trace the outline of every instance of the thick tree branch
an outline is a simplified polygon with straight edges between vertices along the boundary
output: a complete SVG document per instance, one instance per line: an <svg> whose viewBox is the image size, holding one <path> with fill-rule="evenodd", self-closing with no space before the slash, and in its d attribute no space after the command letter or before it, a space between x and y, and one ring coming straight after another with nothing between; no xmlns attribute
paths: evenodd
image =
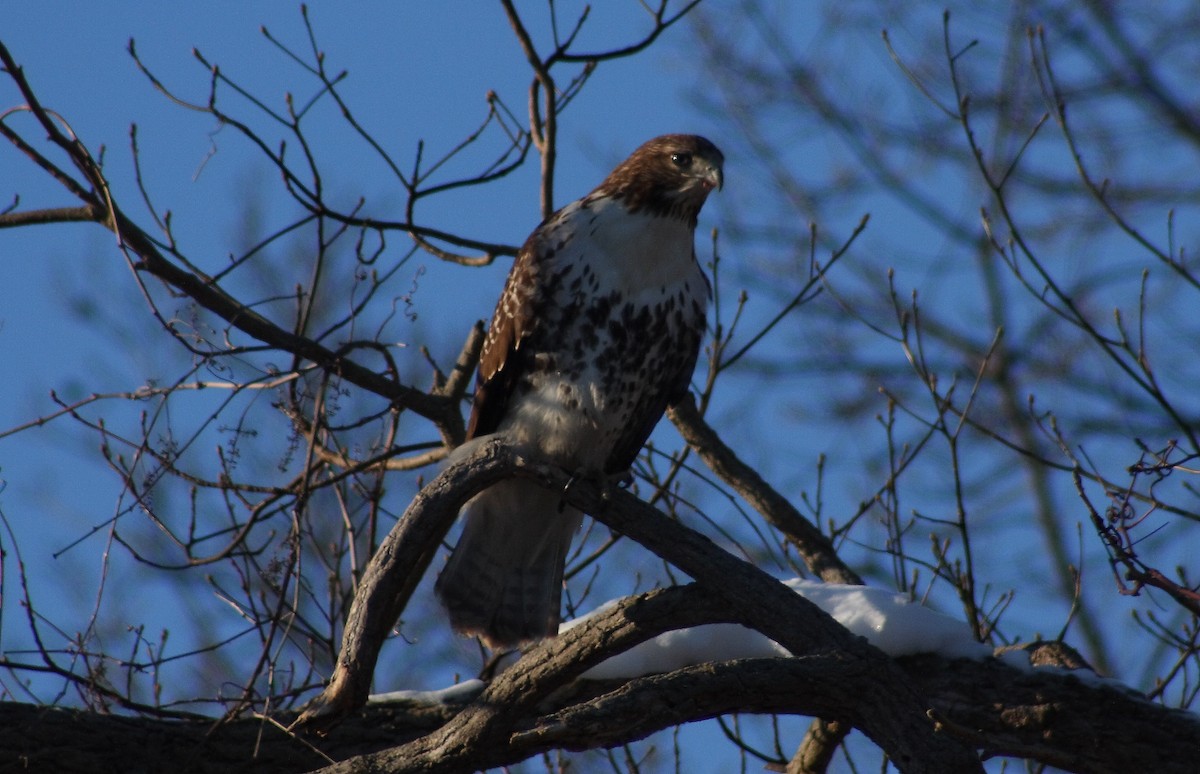
<svg viewBox="0 0 1200 774"><path fill-rule="evenodd" d="M363 703L384 636L394 623L459 504L487 484L513 472L564 493L564 499L619 532L624 533L697 580L697 586L721 601L725 609L720 620L736 621L762 632L797 656L833 651L871 665L877 699L863 705L857 726L885 750L903 771L965 771L979 768L970 751L932 733L925 714L928 707L890 660L859 638L854 637L822 611L759 570L725 552L703 536L671 520L624 490L603 491L588 481L573 480L564 470L527 461L494 439L478 444L468 457L449 467L422 492L383 544L356 595L334 677L326 690L305 712L299 725L326 728ZM408 770L422 770L416 761L437 762L440 772L452 756L466 770L481 766L472 738L497 737L507 716L490 715L476 727L462 727L453 736L421 741L411 748L386 754L369 765L395 765L399 759L415 763ZM501 688L491 690L479 701L484 708L508 707L511 701L537 694L525 686L516 694L495 695ZM534 651L540 653L557 647L553 640Z"/></svg>
<svg viewBox="0 0 1200 774"><path fill-rule="evenodd" d="M371 706L342 726L336 738L311 740L291 735L271 721L260 717L248 717L218 724L214 721L177 721L103 714L92 711L14 703L0 703L0 770L41 771L63 774L90 774L107 771L170 771L182 774L221 774L238 771L253 771L257 774L288 774L311 770L346 757L386 748L428 732L447 721L459 708L448 705L424 706Z"/></svg>
<svg viewBox="0 0 1200 774"><path fill-rule="evenodd" d="M501 447L496 442L473 447L476 453L455 461L418 493L400 520L383 541L368 565L349 612L335 670L323 693L309 703L296 722L296 727L319 731L327 730L366 702L380 649L397 621L463 503L480 490L504 477L506 469L495 464L493 457ZM472 467L477 461L486 463Z"/></svg>
<svg viewBox="0 0 1200 774"><path fill-rule="evenodd" d="M897 663L929 699L934 712L950 733L959 734L990 756L1019 755L1069 771L1090 772L1152 771L1183 774L1191 770L1200 724L1195 715L1166 708L1120 690L1082 680L1059 667L1020 671L997 661L946 660L932 655L901 658ZM460 703L431 703L415 698L365 706L326 738L296 738L260 718L248 717L214 726L211 722L122 717L83 711L12 703L0 704L0 764L22 761L29 770L88 772L122 769L135 759L145 768L186 772L225 772L253 765L255 772L296 772L384 749L424 736L452 721L465 707ZM724 712L853 713L865 690L874 696L870 673L837 653L796 659L764 659L708 664L628 681L581 681L521 715L521 727L500 743L504 755L516 760L554 749L581 749L632 742L658 729ZM561 664L596 647L604 637L655 623L654 616L667 613L675 624L690 615L685 603L700 603L690 618L709 612L695 587L656 593L624 601L583 638L553 657ZM542 660L538 670L553 666ZM529 685L524 677L513 686ZM61 744L68 734L74 744Z"/></svg>

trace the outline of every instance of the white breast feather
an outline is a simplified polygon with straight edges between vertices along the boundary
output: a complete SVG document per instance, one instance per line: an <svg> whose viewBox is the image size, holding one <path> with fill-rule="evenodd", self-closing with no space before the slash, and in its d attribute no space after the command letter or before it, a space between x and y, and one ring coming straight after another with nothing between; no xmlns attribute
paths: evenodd
<svg viewBox="0 0 1200 774"><path fill-rule="evenodd" d="M616 202L601 198L582 210L577 202L564 210L546 234L549 244L562 243L554 258L555 265L587 264L598 279L597 297L617 291L624 301L636 306L651 306L685 290L685 305L707 302L707 283L694 258L693 229L681 220L628 212ZM590 366L575 380L560 373L547 375L536 388L511 406L500 428L516 442L566 466L600 469L611 450L612 439L620 434L622 417L609 409L609 396L602 391L599 370ZM567 397L578 399L578 407L567 408ZM567 341L574 331L564 330L560 333Z"/></svg>

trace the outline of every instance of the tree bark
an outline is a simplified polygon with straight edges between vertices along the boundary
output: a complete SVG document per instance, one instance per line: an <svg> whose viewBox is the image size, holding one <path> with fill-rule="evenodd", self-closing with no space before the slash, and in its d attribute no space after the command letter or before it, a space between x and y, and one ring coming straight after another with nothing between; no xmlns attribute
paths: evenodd
<svg viewBox="0 0 1200 774"><path fill-rule="evenodd" d="M916 692L892 661L861 638L852 636L825 613L755 567L722 550L705 537L673 521L625 491L608 489L591 481L573 479L555 466L532 463L495 440L479 444L470 456L449 467L427 487L434 495L417 498L382 546L355 598L334 677L324 693L307 708L297 727L327 730L349 711L362 704L384 635L399 614L396 595L412 588L427 564L425 545L441 536L449 508L501 474L517 474L564 493L564 499L618 532L627 535L694 578L707 599L718 601L713 615L690 624L730 620L758 630L799 657L835 652L864 665L871 675L871 700L858 703L853 724L883 748L903 772L979 771L973 751L945 734L936 733L927 716L928 703ZM518 665L495 681L479 701L438 734L337 770L449 770L468 770L512 762L492 748L509 737L524 709L581 672L585 664L578 660L555 671L538 671L537 665L563 646L552 639L533 649ZM415 563L400 560L389 547L393 542L423 559ZM419 544L396 536L416 532L426 536ZM659 632L642 628L642 639ZM361 622L375 622L364 635ZM609 647L609 656L623 648Z"/></svg>
<svg viewBox="0 0 1200 774"><path fill-rule="evenodd" d="M998 661L947 660L933 655L898 658L897 664L928 699L941 728L991 757L1010 755L1043 762L1068 771L1099 773L1145 771L1185 774L1194 770L1200 716L1159 706L1126 691L1085 680L1059 667L1019 670ZM324 738L296 736L263 719L251 717L225 722L112 716L87 711L12 703L0 704L0 770L86 772L170 771L185 774L250 771L268 773L309 771L335 761L346 761L331 771L384 770L357 756L382 751L429 734L461 714L464 705L404 702L369 704ZM664 727L725 712L839 713L862 701L862 665L834 654L797 659L762 659L703 665L628 681L580 681L534 709L531 720L500 741L505 756L517 760L551 749L582 749L634 741ZM642 615L662 613L666 604L643 606Z"/></svg>

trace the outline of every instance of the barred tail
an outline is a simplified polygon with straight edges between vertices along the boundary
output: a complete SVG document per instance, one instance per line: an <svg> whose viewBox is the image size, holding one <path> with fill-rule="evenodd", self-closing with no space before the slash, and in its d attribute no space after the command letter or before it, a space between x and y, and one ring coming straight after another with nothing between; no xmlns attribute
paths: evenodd
<svg viewBox="0 0 1200 774"><path fill-rule="evenodd" d="M492 648L511 647L524 642L557 634L564 567L571 541L582 520L582 512L562 505L560 496L529 481L508 480L495 485L478 494L465 508L466 523L461 537L434 587L448 611L453 629L464 635L480 635Z"/></svg>

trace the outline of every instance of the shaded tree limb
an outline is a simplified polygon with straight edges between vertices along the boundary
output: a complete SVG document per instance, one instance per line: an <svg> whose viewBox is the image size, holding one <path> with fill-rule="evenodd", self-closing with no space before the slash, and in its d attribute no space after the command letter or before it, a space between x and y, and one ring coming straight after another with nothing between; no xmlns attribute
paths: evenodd
<svg viewBox="0 0 1200 774"><path fill-rule="evenodd" d="M990 756L1019 755L1071 771L1094 772L1158 771L1183 774L1191 769L1200 722L1194 714L1172 710L1118 690L1089 683L1062 669L1017 670L1002 663L946 659L926 654L896 660L929 699L932 709L949 733L962 734ZM296 738L258 717L244 717L214 727L212 722L106 715L83 710L0 703L0 765L70 773L125 770L133 759L149 770L168 769L184 774L251 770L265 774L302 771L419 738L452 721L464 708L460 702L431 703L416 698L369 704L326 738ZM592 748L599 733L607 746L633 741L661 728L715 714L734 702L739 713L833 711L857 689L859 670L842 655L829 654L798 659L759 659L702 665L624 682L582 680L532 709L505 743L509 754L526 758L548 750ZM642 618L679 604L647 603L623 599L617 620L642 604ZM598 621L588 638L601 639L613 630Z"/></svg>
<svg viewBox="0 0 1200 774"><path fill-rule="evenodd" d="M306 709L296 726L326 730L364 701L381 645L455 514L458 505L488 484L512 474L537 480L612 529L627 535L697 580L696 586L720 602L718 620L741 623L762 632L797 656L835 651L847 658L870 665L877 700L863 703L855 724L885 750L902 771L976 771L979 765L971 751L933 732L926 716L928 704L915 692L893 662L862 639L853 636L815 606L754 567L725 552L703 536L671 520L624 490L606 491L590 481L573 480L564 470L528 461L495 439L482 441L430 483L416 499L371 562L352 607L335 673L324 693ZM538 672L538 666L572 641L568 638L543 642L489 687L483 697L449 727L430 737L349 766L405 766L404 770L468 770L505 762L480 758L480 739L501 743L512 731L517 707L536 700L586 668L587 660L573 660L559 671Z"/></svg>
<svg viewBox="0 0 1200 774"><path fill-rule="evenodd" d="M451 705L429 706L369 706L342 727L337 737L312 741L299 738L261 717L246 717L215 725L215 720L181 721L103 714L87 710L0 702L0 769L7 771L52 771L64 774L129 771L170 771L182 774L218 774L224 772L288 773L312 770L336 760L395 745L399 741L425 734L447 721L459 708Z"/></svg>
<svg viewBox="0 0 1200 774"><path fill-rule="evenodd" d="M985 757L1017 756L1076 772L1121 772L1148 770L1183 773L1191 770L1200 720L1193 714L1162 707L1126 690L1092 682L1055 667L1021 670L999 661L950 660L933 654L898 658L897 663L931 701L932 713L946 730L983 751ZM534 739L567 749L584 749L592 739L609 746L631 741L633 727L644 736L648 719L658 728L666 728L700 718L746 711L811 715L845 718L851 725L864 690L871 692L871 676L865 664L845 658L841 653L798 658L747 660L701 664L665 674L634 679L594 699L545 715L534 729L513 735L514 746ZM1053 648L1057 643L1038 643L1027 647L1037 651ZM829 761L804 761L824 768Z"/></svg>

